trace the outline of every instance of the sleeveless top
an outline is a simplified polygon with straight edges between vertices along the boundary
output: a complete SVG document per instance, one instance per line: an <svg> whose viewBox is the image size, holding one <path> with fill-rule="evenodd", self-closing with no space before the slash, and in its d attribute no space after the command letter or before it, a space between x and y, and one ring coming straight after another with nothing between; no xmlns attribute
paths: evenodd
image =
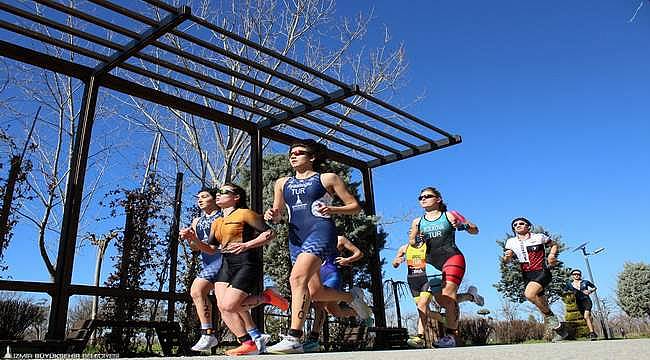
<svg viewBox="0 0 650 360"><path fill-rule="evenodd" d="M221 211L216 211L213 215L209 215L204 213L200 216L198 221L196 224L196 234L198 239L203 242L207 244L211 226L212 222L218 218L222 215ZM203 252L201 252L202 261L203 265L209 265L222 260L222 255L219 251L214 254L210 254Z"/></svg>
<svg viewBox="0 0 650 360"><path fill-rule="evenodd" d="M419 247L414 247L409 244L407 247L405 254L407 265L408 271L407 276L419 276L426 275L426 259L427 245L423 244Z"/></svg>
<svg viewBox="0 0 650 360"><path fill-rule="evenodd" d="M423 215L420 219L419 226L419 231L424 237L427 248L427 262L439 270L441 270L444 263L448 258L457 254L462 254L455 244L455 229L448 219L444 211L438 218L432 221L428 220Z"/></svg>
<svg viewBox="0 0 650 360"><path fill-rule="evenodd" d="M320 174L317 173L305 179L298 179L295 177L288 178L284 185L283 191L283 195L289 217L289 241L294 245L300 246L310 236L317 235L322 242L332 242L336 244L337 235L335 225L330 215L322 215L317 210L322 206L331 204L332 200L332 196L327 192L320 179Z"/></svg>

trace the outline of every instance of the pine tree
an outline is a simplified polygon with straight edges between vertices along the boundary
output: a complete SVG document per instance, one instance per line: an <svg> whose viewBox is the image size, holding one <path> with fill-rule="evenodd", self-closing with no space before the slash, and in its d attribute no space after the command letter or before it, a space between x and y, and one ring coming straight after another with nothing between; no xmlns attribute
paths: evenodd
<svg viewBox="0 0 650 360"><path fill-rule="evenodd" d="M618 304L629 316L636 318L648 318L650 315L650 265L643 262L636 263L626 262L623 271L618 276L617 292Z"/></svg>

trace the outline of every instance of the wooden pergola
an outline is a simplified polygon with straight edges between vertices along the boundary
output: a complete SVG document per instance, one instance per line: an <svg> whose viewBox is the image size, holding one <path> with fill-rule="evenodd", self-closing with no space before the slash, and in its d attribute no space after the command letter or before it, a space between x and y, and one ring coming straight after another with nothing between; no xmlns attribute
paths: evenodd
<svg viewBox="0 0 650 360"><path fill-rule="evenodd" d="M81 10L53 0L32 0L45 10L81 20L103 31L88 32L30 10L22 3L0 1L0 29L34 41L0 40L1 56L81 80L85 84L77 132L73 146L73 158L77 160L71 164L56 264L55 283L0 280L0 290L44 292L52 297L48 336L52 340L64 340L70 296L77 295L122 297L129 296L168 300L168 321L174 319L174 302L184 294L177 293L175 283L177 240L171 242L172 261L168 291L162 292L77 285L71 281L75 250L82 198L99 88L106 88L178 110L246 132L250 137L251 200L254 211L262 212L262 146L265 138L288 145L299 138L312 138L328 142L328 158L358 169L362 174L366 214L375 214L372 169L384 165L460 143L462 137L447 132L417 117L362 91L358 86L347 84L193 15L189 7L177 8L158 0L140 0L166 16L159 21L108 0L87 0L95 9ZM370 257L375 323L380 327L386 325L379 248ZM206 40L205 33L218 34L273 59L283 65L273 69ZM224 65L225 61L243 64L279 81L265 82ZM24 23L35 23L83 41L84 46L63 41L43 31L25 26ZM153 53L163 53L210 70L208 75L178 65ZM213 54L211 59L173 46L166 40L172 36L206 53ZM76 54L74 62L43 51L44 44ZM226 106L236 109L238 114L253 114L262 120L255 122L223 110ZM146 86L147 81L133 81L133 76L165 84L165 89ZM194 99L181 97L166 89L179 89L195 95ZM224 77L235 78L246 86L236 86L224 81ZM221 96L216 88L237 94L232 97ZM97 12L112 14L115 18L96 17ZM145 27L147 31L137 32L132 29ZM119 24L137 23L129 28ZM99 33L120 35L111 37ZM263 94L253 89L264 89ZM210 100L198 102L196 98Z"/></svg>

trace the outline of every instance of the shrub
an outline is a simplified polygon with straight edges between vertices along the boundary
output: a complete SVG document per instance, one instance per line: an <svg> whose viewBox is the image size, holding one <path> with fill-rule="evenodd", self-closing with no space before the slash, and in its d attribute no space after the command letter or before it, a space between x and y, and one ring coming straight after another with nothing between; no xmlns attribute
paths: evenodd
<svg viewBox="0 0 650 360"><path fill-rule="evenodd" d="M531 340L540 340L544 339L545 333L545 326L535 321L525 320L511 320L507 321L497 321L492 324L493 328L494 340L495 343L509 344L518 343L522 343Z"/></svg>
<svg viewBox="0 0 650 360"><path fill-rule="evenodd" d="M45 316L44 309L40 306L36 305L31 299L26 299L13 295L6 295L2 294L0 297L0 339L6 340L19 339L23 339L27 330L32 326L36 325L44 320Z"/></svg>
<svg viewBox="0 0 650 360"><path fill-rule="evenodd" d="M477 345L485 345L487 341L489 336L493 329L491 324L487 320L483 318L468 318L466 319L461 319L459 322L459 327L460 333L462 338L466 344Z"/></svg>

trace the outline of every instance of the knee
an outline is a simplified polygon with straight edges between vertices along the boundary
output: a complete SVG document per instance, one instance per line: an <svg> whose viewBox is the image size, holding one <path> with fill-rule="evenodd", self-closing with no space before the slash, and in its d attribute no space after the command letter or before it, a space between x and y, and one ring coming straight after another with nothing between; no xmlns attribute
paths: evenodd
<svg viewBox="0 0 650 360"><path fill-rule="evenodd" d="M198 301L196 300L201 300L205 298L205 297L204 293L200 287L192 287L190 291L190 294L194 302Z"/></svg>
<svg viewBox="0 0 650 360"><path fill-rule="evenodd" d="M303 287L308 285L308 279L306 274L291 274L289 279L291 288L293 288L291 289Z"/></svg>
<svg viewBox="0 0 650 360"><path fill-rule="evenodd" d="M532 302L536 300L537 296L537 293L533 291L526 290L524 294L525 298L530 301Z"/></svg>
<svg viewBox="0 0 650 360"><path fill-rule="evenodd" d="M417 303L417 307L418 311L423 312L421 313L426 313L428 310L428 303L419 303L421 302Z"/></svg>

